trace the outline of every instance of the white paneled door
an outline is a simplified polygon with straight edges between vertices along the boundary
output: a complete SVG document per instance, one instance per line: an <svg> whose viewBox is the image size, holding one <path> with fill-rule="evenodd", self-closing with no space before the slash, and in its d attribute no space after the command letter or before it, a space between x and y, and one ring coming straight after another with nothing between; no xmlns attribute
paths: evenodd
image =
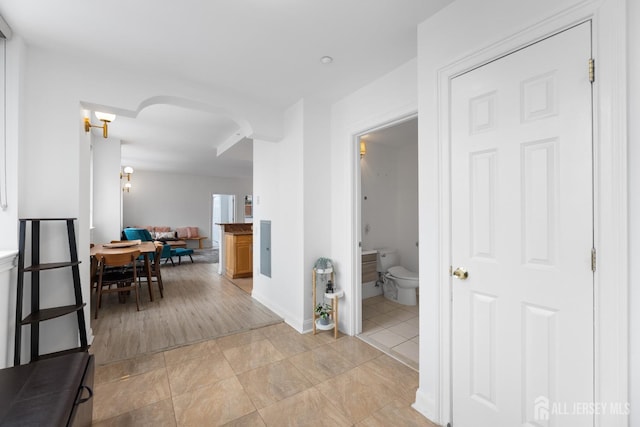
<svg viewBox="0 0 640 427"><path fill-rule="evenodd" d="M594 400L593 276L592 267L593 228L592 91L588 68L591 55L591 25L588 21L452 79L451 87L452 290L453 294L452 343L453 427L512 427L516 426L563 427L594 425L590 406Z"/></svg>

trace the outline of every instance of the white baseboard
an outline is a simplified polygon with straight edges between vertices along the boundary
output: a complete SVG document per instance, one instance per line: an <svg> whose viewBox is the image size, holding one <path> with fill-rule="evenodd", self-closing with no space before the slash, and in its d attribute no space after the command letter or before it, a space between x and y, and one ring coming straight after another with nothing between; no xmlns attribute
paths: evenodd
<svg viewBox="0 0 640 427"><path fill-rule="evenodd" d="M303 332L305 329L305 322L297 317L293 315L285 309L280 306L275 302L264 296L256 292L255 288L254 288L251 295L252 297L279 316L283 318L286 323L295 329L299 332Z"/></svg>
<svg viewBox="0 0 640 427"><path fill-rule="evenodd" d="M414 409L434 423L438 424L440 422L439 418L434 397L428 395L418 388L416 392L416 399L412 406Z"/></svg>

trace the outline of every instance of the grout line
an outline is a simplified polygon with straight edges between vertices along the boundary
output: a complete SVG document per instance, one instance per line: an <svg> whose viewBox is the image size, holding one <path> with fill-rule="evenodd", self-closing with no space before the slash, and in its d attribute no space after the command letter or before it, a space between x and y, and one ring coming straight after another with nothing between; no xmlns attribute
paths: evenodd
<svg viewBox="0 0 640 427"><path fill-rule="evenodd" d="M414 370L419 371L419 361L406 356L392 349L407 342L411 341L416 337L407 338L389 329L396 326L399 324L408 322L411 318L399 322L392 325L386 326L379 324L374 320L375 318L368 319L377 325L377 327L383 328L370 334L367 333L367 330L362 330L361 334L356 337L371 345L404 364ZM382 332L387 330L387 332L403 338L403 341L390 348L375 340L375 339L371 336ZM388 312L386 313L381 313L381 316L385 316ZM415 313L415 317L419 316ZM410 311L404 310L402 310L408 312Z"/></svg>
<svg viewBox="0 0 640 427"><path fill-rule="evenodd" d="M400 354L372 339L369 336L359 335L355 337L360 339L364 342L376 348L382 352L386 355L396 360L414 371L419 372L419 366L413 366L414 362L417 365L419 365L407 357Z"/></svg>

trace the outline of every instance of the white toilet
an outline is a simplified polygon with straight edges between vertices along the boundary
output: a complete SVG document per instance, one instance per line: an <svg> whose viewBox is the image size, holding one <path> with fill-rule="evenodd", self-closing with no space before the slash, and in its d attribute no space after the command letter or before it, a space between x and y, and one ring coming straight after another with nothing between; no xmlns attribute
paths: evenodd
<svg viewBox="0 0 640 427"><path fill-rule="evenodd" d="M419 278L418 274L409 270L404 267L399 265L399 257L395 250L383 248L377 250L378 254L378 258L377 269L385 278L383 286L384 296L389 299L400 304L409 305L417 305L416 290L419 285Z"/></svg>

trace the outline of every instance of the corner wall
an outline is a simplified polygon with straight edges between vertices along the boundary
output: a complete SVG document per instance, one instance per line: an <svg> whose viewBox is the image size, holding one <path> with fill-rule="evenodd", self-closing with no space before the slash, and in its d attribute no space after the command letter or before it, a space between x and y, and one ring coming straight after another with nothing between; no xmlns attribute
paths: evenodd
<svg viewBox="0 0 640 427"><path fill-rule="evenodd" d="M254 169L253 176L254 198L254 238L253 245L254 267L252 296L283 318L290 325L299 331L303 331L304 315L304 233L303 216L304 212L303 199L303 149L304 133L303 126L304 116L303 101L299 101L284 112L284 138L277 143L254 140ZM271 221L271 278L260 273L260 224L262 220Z"/></svg>
<svg viewBox="0 0 640 427"><path fill-rule="evenodd" d="M330 180L329 109L324 103L304 98L285 111L284 124L284 138L277 143L254 140L254 271L252 296L283 318L287 323L300 332L310 331L312 325L312 293L311 284L312 268L317 258L330 255L330 213L332 209L329 184ZM271 246L272 274L270 278L260 273L260 220L271 220Z"/></svg>
<svg viewBox="0 0 640 427"><path fill-rule="evenodd" d="M629 305L630 343L629 349L630 371L629 379L630 387L630 402L632 410L630 416L630 426L640 426L640 311L636 308L640 306L640 279L633 273L633 269L640 263L640 224L637 220L640 216L640 195L636 191L640 185L640 170L637 166L640 162L640 123L637 119L640 115L640 82L638 78L640 74L640 52L637 45L640 38L640 28L637 24L640 20L640 1L627 1L627 26L628 30L627 39L629 65L627 75L629 76L628 85L629 108L628 113L628 160L629 182L629 247L630 285Z"/></svg>
<svg viewBox="0 0 640 427"><path fill-rule="evenodd" d="M313 306L312 271L317 259L321 257L330 257L330 231L332 227L330 212L334 210L329 193L331 165L330 126L330 111L328 106L315 100L305 99L304 104L303 180L304 184L303 190L304 266L303 276L304 284L304 323L303 330L308 331L312 329ZM340 289L344 289L343 278L336 270L335 275L335 285Z"/></svg>
<svg viewBox="0 0 640 427"><path fill-rule="evenodd" d="M120 240L121 216L121 206L123 194L121 187L123 183L119 178L121 159L121 141L111 138L96 137L92 135L91 139L93 154L93 227L90 238L92 243L107 243L112 240Z"/></svg>
<svg viewBox="0 0 640 427"><path fill-rule="evenodd" d="M5 94L6 100L6 121L5 125L6 137L6 166L7 210L0 210L0 233L3 237L0 243L0 249L18 249L18 235L17 231L18 217L18 181L19 175L18 162L19 140L23 132L22 120L24 105L23 97L25 89L24 75L26 48L22 40L17 36L6 42L6 90ZM4 180L5 176L0 176L0 180Z"/></svg>
<svg viewBox="0 0 640 427"><path fill-rule="evenodd" d="M5 125L6 137L6 175L0 177L0 182L6 177L7 201L7 210L0 210L0 278L0 368L5 368L13 365L17 268L15 268L18 245L18 185L19 177L18 160L19 142L22 132L22 121L24 85L23 73L25 65L25 47L23 41L17 36L6 42L6 61L5 65L6 75L6 121Z"/></svg>

